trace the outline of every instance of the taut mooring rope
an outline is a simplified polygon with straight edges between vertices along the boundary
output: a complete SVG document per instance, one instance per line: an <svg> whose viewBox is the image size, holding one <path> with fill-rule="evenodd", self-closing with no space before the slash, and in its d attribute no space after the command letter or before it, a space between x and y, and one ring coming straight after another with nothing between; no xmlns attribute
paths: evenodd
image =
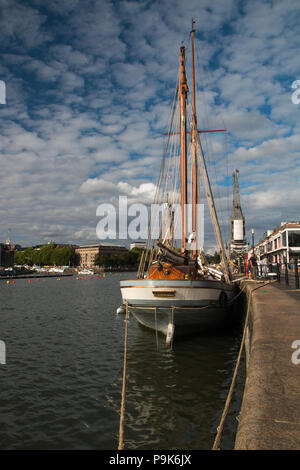
<svg viewBox="0 0 300 470"><path fill-rule="evenodd" d="M247 311L244 328L243 335L237 360L232 380L229 392L226 401L222 415L220 423L217 429L217 434L213 445L212 450L219 450L220 443L225 422L230 404L232 396L234 390L235 382L239 366L244 344L246 333L250 308L252 293L249 295Z"/></svg>
<svg viewBox="0 0 300 470"><path fill-rule="evenodd" d="M242 338L239 352L235 368L231 384L225 404L220 423L217 429L217 434L213 445L212 450L219 450L223 429L233 394L237 374L239 367L245 340L248 323L251 302L252 296L253 291L270 284L275 281L270 281L255 288L250 291L248 301L247 310Z"/></svg>
<svg viewBox="0 0 300 470"><path fill-rule="evenodd" d="M126 383L126 375L127 353L127 342L128 320L128 304L126 301L126 306L125 329L124 350L123 373L122 395L121 404L120 416L119 433L119 439L118 450L123 450L124 448L124 425L125 405Z"/></svg>

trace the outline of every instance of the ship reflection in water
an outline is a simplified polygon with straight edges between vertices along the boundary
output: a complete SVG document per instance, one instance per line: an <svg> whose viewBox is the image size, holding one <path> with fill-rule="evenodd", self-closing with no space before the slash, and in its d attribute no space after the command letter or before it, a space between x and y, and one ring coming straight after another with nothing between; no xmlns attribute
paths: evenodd
<svg viewBox="0 0 300 470"><path fill-rule="evenodd" d="M129 324L130 338L127 353L127 374L125 440L125 448L138 449L211 449L229 388L240 342L240 336L237 331L183 338L176 343L173 350L166 347L164 337L149 330L136 324L135 320L131 315ZM234 445L234 436L237 425L236 417L240 411L244 377L241 371L223 435L222 448L232 449ZM121 384L118 380L113 386L120 388Z"/></svg>
<svg viewBox="0 0 300 470"><path fill-rule="evenodd" d="M115 273L102 278L76 280L77 277L56 279L47 278L42 282L21 279L12 284L0 283L1 299L0 332L7 349L6 365L0 365L1 388L0 393L0 449L117 449L121 397L124 336L124 315L116 315L115 311L121 301L119 282L129 274ZM126 414L124 432L125 449L207 449L211 448L229 387L239 346L239 332L198 337L179 341L171 351L165 347L163 336L158 336L158 351L155 332L139 327L134 317L130 317L128 333ZM234 436L242 393L242 384L238 384L226 426L222 447L233 448Z"/></svg>

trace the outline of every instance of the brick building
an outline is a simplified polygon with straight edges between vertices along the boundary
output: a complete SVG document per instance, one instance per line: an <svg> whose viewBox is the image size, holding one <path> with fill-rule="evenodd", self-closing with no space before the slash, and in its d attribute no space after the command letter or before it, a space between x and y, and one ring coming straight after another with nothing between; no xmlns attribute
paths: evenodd
<svg viewBox="0 0 300 470"><path fill-rule="evenodd" d="M95 259L97 255L108 255L123 254L128 252L128 250L125 246L119 245L114 245L107 243L101 242L103 243L88 245L82 245L75 249L76 258L76 262L77 266L91 267L95 266Z"/></svg>

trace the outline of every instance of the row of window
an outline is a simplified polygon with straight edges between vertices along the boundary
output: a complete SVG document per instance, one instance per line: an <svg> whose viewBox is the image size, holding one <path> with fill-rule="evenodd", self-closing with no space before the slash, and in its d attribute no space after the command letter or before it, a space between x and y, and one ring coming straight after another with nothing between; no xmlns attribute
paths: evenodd
<svg viewBox="0 0 300 470"><path fill-rule="evenodd" d="M288 246L291 247L300 247L300 231L285 231L280 235L279 235L276 239L268 241L265 245L260 245L259 250L261 255L275 250L287 246L287 232L288 234Z"/></svg>

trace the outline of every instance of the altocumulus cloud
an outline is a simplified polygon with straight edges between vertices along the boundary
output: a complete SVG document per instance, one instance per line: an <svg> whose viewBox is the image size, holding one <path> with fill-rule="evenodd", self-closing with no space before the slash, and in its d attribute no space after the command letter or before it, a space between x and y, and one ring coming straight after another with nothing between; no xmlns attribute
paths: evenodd
<svg viewBox="0 0 300 470"><path fill-rule="evenodd" d="M93 178L86 181L81 185L80 190L83 193L92 194L96 194L103 197L104 196L107 200L111 200L115 201L116 197L125 195L127 198L129 203L133 204L134 203L151 204L154 199L156 187L153 183L143 183L136 187L131 185L126 182L119 181L116 185L111 182L104 180L100 178Z"/></svg>
<svg viewBox="0 0 300 470"><path fill-rule="evenodd" d="M286 219L299 220L299 121L300 105L293 104L291 98L293 81L299 79L298 55L300 6L298 0L229 0L222 2L168 0L164 1L58 0L2 0L0 7L0 43L1 52L0 79L6 83L6 105L0 105L1 138L0 195L1 230L0 239L5 238L10 228L13 240L21 244L38 243L51 238L63 242L96 240L96 209L99 202L116 201L119 195L127 195L130 202L151 203L157 180L175 82L178 63L178 50L183 40L188 48L191 16L195 18L200 47L197 53L197 63L201 64L199 97L204 98L204 106L198 107L200 127L218 127L218 122L207 118L212 115L222 116L228 131L227 149L228 160L222 159L223 147L216 135L210 145L215 149L218 172L213 184L219 206L225 210L227 194L231 195L230 178L225 178L237 167L240 171L241 193L247 222L261 234ZM228 210L222 225L227 224Z"/></svg>

